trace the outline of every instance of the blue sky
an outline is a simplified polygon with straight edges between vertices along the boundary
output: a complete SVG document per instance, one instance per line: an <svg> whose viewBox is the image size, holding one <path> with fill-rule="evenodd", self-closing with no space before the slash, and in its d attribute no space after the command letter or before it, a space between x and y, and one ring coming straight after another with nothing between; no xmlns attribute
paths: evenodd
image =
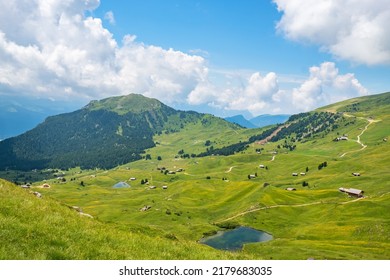
<svg viewBox="0 0 390 280"><path fill-rule="evenodd" d="M185 52L203 55L207 58L210 65L216 69L243 70L259 71L263 73L271 71L287 75L307 76L309 67L320 64L325 61L335 61L341 72L353 72L366 86L373 93L378 93L389 89L390 65L379 65L372 66L338 58L326 51L322 51L318 45L288 40L275 28L284 13L277 10L277 5L271 1L261 0L229 1L218 0L214 1L206 0L173 0L163 1L159 0L127 1L114 0L112 1L102 1L98 9L93 12L94 15L104 19L106 12L112 12L115 19L115 24L110 24L106 17L104 24L113 34L118 42L127 34L135 34L138 40L146 44L160 46L164 48L171 48Z"/></svg>
<svg viewBox="0 0 390 280"><path fill-rule="evenodd" d="M36 110L45 111L46 100L67 105L56 106L65 110L76 109L92 100L134 92L158 99L175 108L209 112L222 117L243 114L248 117L264 114L295 113L311 110L326 104L353 97L389 91L390 63L390 40L387 35L387 24L390 20L390 6L387 0L370 1L350 0L343 1L329 0L276 0L272 1L262 0L229 1L215 0L135 0L127 1L113 0L63 1L57 0L13 1L0 0L3 8L0 12L0 99L11 105L13 100L17 100L14 107L1 107L17 113L17 105L23 105L22 99Z"/></svg>
<svg viewBox="0 0 390 280"><path fill-rule="evenodd" d="M198 50L200 55L205 54L212 66L236 69L256 69L267 71L274 68L274 71L299 72L306 75L307 68L314 63L320 63L329 58L327 55L319 53L315 47L304 47L286 40L275 32L275 25L281 16L274 3L267 1L250 0L244 1L186 1L174 0L162 1L158 0L134 1L114 1L101 2L100 6L93 14L102 18L110 11L115 15L115 25L105 21L104 25L112 31L117 41L121 41L122 37L127 34L135 34L138 40L150 45L156 45L166 48L172 48L188 53Z"/></svg>

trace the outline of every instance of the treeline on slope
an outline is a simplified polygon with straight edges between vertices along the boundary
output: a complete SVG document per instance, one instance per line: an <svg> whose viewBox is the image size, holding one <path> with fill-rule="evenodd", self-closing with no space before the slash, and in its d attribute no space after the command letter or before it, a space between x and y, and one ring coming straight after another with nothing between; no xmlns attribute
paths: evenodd
<svg viewBox="0 0 390 280"><path fill-rule="evenodd" d="M236 153L244 151L245 149L249 147L249 144L255 142L255 141L259 141L264 139L271 135L278 127L277 125L266 130L259 134L251 136L248 140L249 141L244 141L220 148L214 149L212 146L205 151L197 155L197 157L203 157L213 155L220 155L225 156L232 155Z"/></svg>
<svg viewBox="0 0 390 280"><path fill-rule="evenodd" d="M66 169L78 166L84 169L102 168L107 169L133 161L141 159L145 149L151 148L156 145L152 137L156 134L178 132L190 123L201 122L204 127L212 123L211 116L191 111L187 112L175 110L167 106L162 106L157 109L134 113L130 111L124 114L104 109L97 109L91 110L87 107L77 111L47 118L44 122L33 129L19 136L0 141L0 170L30 170L34 169L57 168Z"/></svg>
<svg viewBox="0 0 390 280"><path fill-rule="evenodd" d="M281 130L278 134L271 138L271 142L275 142L294 135L297 142L305 138L309 138L320 133L325 131L328 132L337 128L338 126L337 121L343 117L339 114L335 114L328 112L315 112L313 113L302 113L291 116L287 122L289 125L281 129Z"/></svg>
<svg viewBox="0 0 390 280"><path fill-rule="evenodd" d="M342 116L339 114L335 114L327 112L316 112L312 113L302 113L291 116L286 123L288 125L284 127L274 136L270 140L270 142L276 142L283 139L291 138L293 142L300 141L306 138L309 138L325 131L328 132L338 127L337 121ZM241 152L248 148L251 143L265 139L271 135L281 125L277 125L268 129L257 135L251 136L248 140L220 148L215 149L211 146L204 152L197 155L197 157L201 157L213 155L221 155L226 156ZM283 148L287 148L291 151L296 148L296 144L285 142Z"/></svg>
<svg viewBox="0 0 390 280"><path fill-rule="evenodd" d="M174 110L168 107L163 107L159 110L154 110L137 113L129 112L122 115L105 109L93 110L86 108L77 111L48 118L34 129L16 137L0 141L0 170L8 169L25 170L51 168L61 168L65 169L78 166L84 169L97 168L106 169L140 159L144 150L155 146L153 139L154 134L163 132L168 133L179 130L184 125L189 122L194 122L203 115L195 112L186 113Z"/></svg>
<svg viewBox="0 0 390 280"><path fill-rule="evenodd" d="M155 129L155 133L158 134L163 134L161 133L169 134L178 132L186 126L187 124L199 122L197 121L201 120L203 121L206 117L206 115L193 111L182 111L178 110L180 111L175 111L175 113L170 115L161 126L158 127L158 129Z"/></svg>
<svg viewBox="0 0 390 280"><path fill-rule="evenodd" d="M147 113L139 114L129 113L122 116L110 111L102 110L92 111L80 110L75 112L47 118L45 122L33 129L17 137L11 138L0 142L0 169L16 169L21 170L42 169L50 167L70 168L76 166L84 168L107 168L141 158L139 154L144 150L155 145L152 138L154 133L148 122L148 118L154 118Z"/></svg>

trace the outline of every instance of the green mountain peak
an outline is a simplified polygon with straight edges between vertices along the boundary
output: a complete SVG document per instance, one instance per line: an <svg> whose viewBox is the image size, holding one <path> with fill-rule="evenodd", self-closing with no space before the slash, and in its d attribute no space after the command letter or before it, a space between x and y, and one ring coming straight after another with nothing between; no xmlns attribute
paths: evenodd
<svg viewBox="0 0 390 280"><path fill-rule="evenodd" d="M145 97L144 95L132 93L127 95L106 98L98 101L96 100L90 102L85 108L92 111L97 110L105 110L114 112L120 115L123 115L130 112L135 113L140 113L157 110L163 108L170 108L156 99L152 98Z"/></svg>

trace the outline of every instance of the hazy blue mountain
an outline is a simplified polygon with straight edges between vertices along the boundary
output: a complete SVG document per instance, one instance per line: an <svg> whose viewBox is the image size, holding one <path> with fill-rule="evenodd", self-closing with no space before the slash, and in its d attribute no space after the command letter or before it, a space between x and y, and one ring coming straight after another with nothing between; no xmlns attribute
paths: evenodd
<svg viewBox="0 0 390 280"><path fill-rule="evenodd" d="M19 108L11 107L7 108L1 107L0 110L0 139L3 139L15 136L33 128L34 127L45 119L46 115L40 112L36 112L27 110L23 108Z"/></svg>
<svg viewBox="0 0 390 280"><path fill-rule="evenodd" d="M249 121L242 115L236 115L234 116L225 118L226 121L237 124L243 127L248 128L256 128L257 126L253 124L253 123Z"/></svg>
<svg viewBox="0 0 390 280"><path fill-rule="evenodd" d="M265 115L260 115L249 120L251 123L257 127L262 127L275 124L282 123L286 122L290 116L290 115L285 114L275 115L263 114Z"/></svg>
<svg viewBox="0 0 390 280"><path fill-rule="evenodd" d="M81 106L81 104L76 104L57 101L53 101L46 99L36 99L25 97L17 97L2 95L0 95L0 140L1 140L19 135L33 128L43 121L49 116L71 111L72 111Z"/></svg>
<svg viewBox="0 0 390 280"><path fill-rule="evenodd" d="M258 128L266 126L281 123L285 123L283 122L287 121L290 116L290 115L285 114L277 115L263 114L265 115L260 115L249 120L247 119L242 115L237 115L230 117L225 118L225 120L239 125L246 128Z"/></svg>

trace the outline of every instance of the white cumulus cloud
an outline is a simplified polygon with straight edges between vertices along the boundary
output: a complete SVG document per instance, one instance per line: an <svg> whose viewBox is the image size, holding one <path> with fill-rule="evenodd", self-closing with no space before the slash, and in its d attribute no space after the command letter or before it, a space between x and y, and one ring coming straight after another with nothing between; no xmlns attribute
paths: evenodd
<svg viewBox="0 0 390 280"><path fill-rule="evenodd" d="M118 43L110 32L103 27L101 19L85 15L87 10L92 10L99 6L99 0L80 1L76 0L28 0L14 1L0 0L0 69L0 93L15 93L57 99L70 99L76 97L92 99L135 92L158 98L167 103L185 100L187 94L192 91L207 72L206 62L202 57L156 46L145 45L136 41L136 36L126 35L122 44ZM107 13L105 18L113 23L115 19L112 13Z"/></svg>
<svg viewBox="0 0 390 280"><path fill-rule="evenodd" d="M194 90L189 94L187 99L188 103L195 105L204 104L228 111L235 111L239 112L248 111L254 116L267 113L294 113L312 110L325 105L343 100L368 94L368 90L360 84L356 77L351 73L341 74L336 66L334 62L325 62L318 66L312 66L309 70L309 76L300 81L295 82L299 85L294 88L282 88L276 73L272 72L262 75L258 72L250 74L225 73L226 84L218 86L208 80L201 81Z"/></svg>
<svg viewBox="0 0 390 280"><path fill-rule="evenodd" d="M368 92L351 73L340 75L336 65L332 62L325 62L318 66L314 66L310 68L310 77L298 88L294 88L292 92L292 103L296 109L308 111L327 104L333 103L350 98L369 94Z"/></svg>
<svg viewBox="0 0 390 280"><path fill-rule="evenodd" d="M268 73L263 77L258 71L246 78L240 76L227 74L225 78L228 82L224 85L219 87L208 80L199 83L197 87L190 93L187 100L191 104L195 105L207 103L215 107L227 110L241 111L246 110L250 112L253 115L261 114L265 110L271 109L272 101L279 92L278 83L276 74L272 72ZM233 80L239 79L238 83Z"/></svg>
<svg viewBox="0 0 390 280"><path fill-rule="evenodd" d="M284 13L276 28L283 32L287 38L298 41L302 41L319 45L322 49L327 51L339 58L353 62L370 65L381 64L390 64L390 36L388 36L388 24L390 21L390 5L389 0L347 0L343 1L335 0L272 0L277 4L278 10Z"/></svg>

